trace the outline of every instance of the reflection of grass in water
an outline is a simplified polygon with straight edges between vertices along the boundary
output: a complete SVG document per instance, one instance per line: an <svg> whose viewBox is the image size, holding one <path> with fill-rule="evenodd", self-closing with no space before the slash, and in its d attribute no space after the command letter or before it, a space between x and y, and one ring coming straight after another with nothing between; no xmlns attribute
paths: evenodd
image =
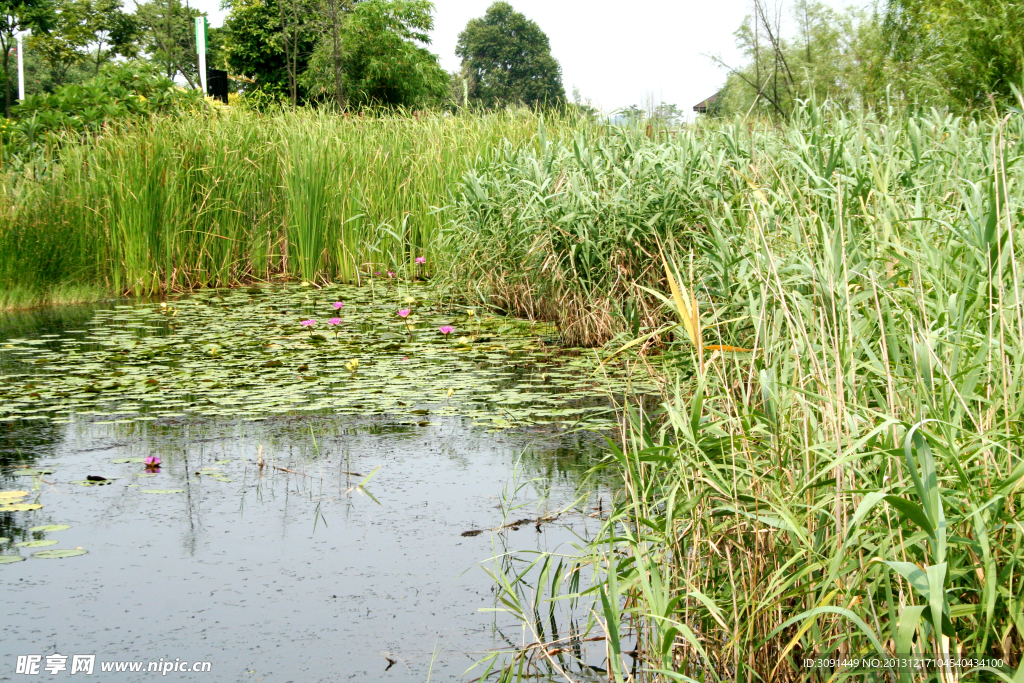
<svg viewBox="0 0 1024 683"><path fill-rule="evenodd" d="M591 501L601 485L597 479L589 477L576 481L576 499L556 509L549 509L546 492L552 481L546 478L527 478L525 451L500 498L502 522L491 534L493 555L489 566L483 566L495 583L495 606L488 610L496 614L492 625L496 638L506 645L484 656L474 665L475 675L485 678L495 670L502 671L501 681L516 670L533 680L598 680L595 670L581 664L592 659L597 649L604 650L602 639L593 635L595 624L592 616L593 596L585 594L592 571L570 548L542 552L510 549L506 535L509 528L518 528L521 521L538 530L557 519L566 519L574 535L583 528L579 521L589 514ZM575 537L579 545L585 545L590 539L586 535Z"/></svg>

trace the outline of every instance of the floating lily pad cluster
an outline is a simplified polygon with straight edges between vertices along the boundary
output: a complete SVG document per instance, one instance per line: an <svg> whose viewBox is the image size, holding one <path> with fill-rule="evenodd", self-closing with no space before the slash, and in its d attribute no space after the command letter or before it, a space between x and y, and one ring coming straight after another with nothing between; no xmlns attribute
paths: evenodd
<svg viewBox="0 0 1024 683"><path fill-rule="evenodd" d="M465 414L487 427L500 429L538 423L608 427L614 424L608 393L643 392L646 388L612 367L595 374L593 351L558 348L552 328L440 304L428 285L390 288L281 286L207 291L166 303L145 302L99 310L89 324L62 334L0 340L0 421L46 419L62 422L77 417L103 423L155 420L195 416L258 419L278 415L318 412L409 416L411 424L429 423L428 414Z"/></svg>
<svg viewBox="0 0 1024 683"><path fill-rule="evenodd" d="M70 525L60 524L48 524L29 527L28 532L33 536L25 541L14 542L9 538L0 537L0 564L9 564L22 561L26 559L19 551L23 549L30 552L34 559L60 559L87 554L87 550L80 548L72 548L35 550L59 544L57 540L44 538L45 534L70 529ZM35 503L20 503L31 494L27 491L0 491L0 512L16 512L40 509L42 505Z"/></svg>

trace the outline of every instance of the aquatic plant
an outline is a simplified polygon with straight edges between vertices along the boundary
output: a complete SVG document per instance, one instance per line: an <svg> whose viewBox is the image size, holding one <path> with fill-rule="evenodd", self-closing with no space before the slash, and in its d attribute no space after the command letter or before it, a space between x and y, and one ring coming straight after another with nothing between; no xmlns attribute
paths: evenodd
<svg viewBox="0 0 1024 683"><path fill-rule="evenodd" d="M411 311L410 309L402 309L398 311L399 318L400 317L404 319L408 317L410 315Z"/></svg>
<svg viewBox="0 0 1024 683"><path fill-rule="evenodd" d="M439 330L445 337L447 339L449 335L453 332L455 328L449 325L444 325L439 328Z"/></svg>
<svg viewBox="0 0 1024 683"><path fill-rule="evenodd" d="M338 337L339 331L338 326L342 325L342 320L336 317L328 320L327 324L333 327L335 332L336 338Z"/></svg>
<svg viewBox="0 0 1024 683"><path fill-rule="evenodd" d="M213 117L152 117L133 125L113 126L81 143L42 144L39 158L19 170L0 168L0 307L123 293L152 294L294 276L311 283L360 281L362 264L373 262L411 263L415 254L433 258L452 189L477 159L486 158L501 139L532 145L541 117L525 112L415 119L401 112L379 116L340 117L326 111L302 110L261 116L234 107ZM580 124L575 118L547 114L545 129L567 131Z"/></svg>
<svg viewBox="0 0 1024 683"><path fill-rule="evenodd" d="M159 470L162 462L160 456L156 455L145 457L144 462L147 471L154 471Z"/></svg>
<svg viewBox="0 0 1024 683"><path fill-rule="evenodd" d="M335 301L332 305L334 309L341 309L344 305L344 303L340 301Z"/></svg>
<svg viewBox="0 0 1024 683"><path fill-rule="evenodd" d="M533 169L531 195L516 163L511 190L496 173L472 201L477 224L508 236L524 221L521 237L538 250L501 263L482 257L477 281L493 284L491 304L542 314L541 302L585 296L589 312L611 316L599 325L550 310L544 315L580 326L575 337L620 335L604 359L648 363L663 384L659 411L629 405L605 466L623 481L618 492L595 539L578 555L538 554L497 577L499 607L520 617L528 641L511 649L506 681L521 671L584 667L575 644L600 637L608 679L618 681L1010 681L1024 676L1024 636L1019 628L1024 529L1019 522L1024 473L1024 299L1020 295L1024 270L1024 114L959 119L938 111L878 118L821 107L801 109L783 125L738 120L685 129L669 143L633 136L550 151ZM989 662L988 668L899 665L937 652ZM549 619L549 612L579 602L578 623L591 629L569 630ZM659 235L646 254L623 252L629 232L642 243ZM612 259L627 275L617 282L601 259ZM868 670L844 665L865 658L883 663ZM835 663L814 669L804 662L824 659ZM528 582L527 564L544 578ZM690 244L671 239L679 227ZM485 213L492 200L505 214ZM661 355L647 352L660 339Z"/></svg>

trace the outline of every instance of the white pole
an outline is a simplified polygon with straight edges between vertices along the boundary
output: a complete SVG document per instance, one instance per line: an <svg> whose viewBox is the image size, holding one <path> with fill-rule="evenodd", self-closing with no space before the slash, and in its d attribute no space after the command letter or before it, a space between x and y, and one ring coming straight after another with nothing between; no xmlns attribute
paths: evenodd
<svg viewBox="0 0 1024 683"><path fill-rule="evenodd" d="M199 66L199 74L203 96L207 94L206 52L206 17L198 17L195 19L196 31L196 38Z"/></svg>
<svg viewBox="0 0 1024 683"><path fill-rule="evenodd" d="M17 41L17 59L18 81L18 86L19 100L24 101L25 97L24 68L24 53L23 42L24 32L18 32L16 37Z"/></svg>

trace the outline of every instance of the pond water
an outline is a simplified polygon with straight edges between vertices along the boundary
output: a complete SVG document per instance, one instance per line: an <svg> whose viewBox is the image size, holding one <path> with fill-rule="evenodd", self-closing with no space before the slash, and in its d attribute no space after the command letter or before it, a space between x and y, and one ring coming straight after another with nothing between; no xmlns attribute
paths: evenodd
<svg viewBox="0 0 1024 683"><path fill-rule="evenodd" d="M293 287L209 292L176 301L82 307L0 318L0 565L0 680L14 679L18 655L42 655L41 676L69 677L73 655L95 655L98 680L145 681L154 673L99 672L103 662L210 662L210 673L169 672L170 678L199 681L470 680L482 672L467 670L488 651L521 641L518 624L495 608L492 581L479 565L503 551L563 549L593 528L592 501L578 500L579 486L602 447L598 431L613 424L608 399L638 388L621 372L605 368L598 377L583 351L558 349L551 329L442 305L424 288L337 288L331 291ZM48 675L46 655L67 655L66 670ZM491 530L524 518L543 521Z"/></svg>

